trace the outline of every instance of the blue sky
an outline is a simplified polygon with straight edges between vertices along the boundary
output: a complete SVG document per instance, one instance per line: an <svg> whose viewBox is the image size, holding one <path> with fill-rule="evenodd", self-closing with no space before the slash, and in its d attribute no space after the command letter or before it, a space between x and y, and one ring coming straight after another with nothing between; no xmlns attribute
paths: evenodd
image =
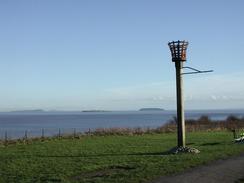
<svg viewBox="0 0 244 183"><path fill-rule="evenodd" d="M0 20L1 24L0 35L0 111L41 108L48 110L56 109L61 110L105 109L110 110L132 110L144 107L161 107L167 109L175 109L175 74L174 65L171 61L167 41L180 39L189 41L186 65L201 69L214 69L214 73L194 75L188 75L184 77L186 109L195 109L244 108L244 63L243 59L244 47L244 1L240 0L207 0L203 1L189 0L182 1L178 0L102 0L36 0L11 1L5 0L0 0Z"/></svg>

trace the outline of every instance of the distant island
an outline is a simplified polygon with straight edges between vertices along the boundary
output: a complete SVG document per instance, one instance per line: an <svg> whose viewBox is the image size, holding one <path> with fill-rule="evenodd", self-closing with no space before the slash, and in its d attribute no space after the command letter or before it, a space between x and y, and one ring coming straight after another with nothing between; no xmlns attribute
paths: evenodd
<svg viewBox="0 0 244 183"><path fill-rule="evenodd" d="M164 111L164 109L160 108L143 108L139 109L139 111Z"/></svg>
<svg viewBox="0 0 244 183"><path fill-rule="evenodd" d="M11 111L9 112L16 113L39 113L46 112L44 110L40 109L35 109L33 110L21 110Z"/></svg>
<svg viewBox="0 0 244 183"><path fill-rule="evenodd" d="M84 110L81 112L109 112L111 111L101 110Z"/></svg>

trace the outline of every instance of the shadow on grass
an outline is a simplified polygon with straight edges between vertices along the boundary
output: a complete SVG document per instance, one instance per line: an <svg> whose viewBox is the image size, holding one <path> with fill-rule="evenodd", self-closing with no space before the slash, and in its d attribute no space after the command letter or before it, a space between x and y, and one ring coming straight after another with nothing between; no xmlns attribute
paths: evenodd
<svg viewBox="0 0 244 183"><path fill-rule="evenodd" d="M38 155L35 157L46 158L81 158L98 157L103 157L120 156L158 156L169 155L170 153L170 151L167 151L163 152L155 152L149 153L151 152L145 153L132 153L116 154L102 154L86 155L88 154L82 155Z"/></svg>
<svg viewBox="0 0 244 183"><path fill-rule="evenodd" d="M70 178L71 180L75 180L77 181L86 179L91 180L95 178L104 177L108 177L119 173L120 174L124 172L128 172L129 171L137 169L135 168L137 167L126 165L113 165L115 166L104 167L104 169L100 169L89 172L81 172L80 174L71 176Z"/></svg>
<svg viewBox="0 0 244 183"><path fill-rule="evenodd" d="M186 145L194 145L196 143L186 143Z"/></svg>
<svg viewBox="0 0 244 183"><path fill-rule="evenodd" d="M222 143L218 142L215 142L211 143L204 143L199 146L211 146L220 145Z"/></svg>

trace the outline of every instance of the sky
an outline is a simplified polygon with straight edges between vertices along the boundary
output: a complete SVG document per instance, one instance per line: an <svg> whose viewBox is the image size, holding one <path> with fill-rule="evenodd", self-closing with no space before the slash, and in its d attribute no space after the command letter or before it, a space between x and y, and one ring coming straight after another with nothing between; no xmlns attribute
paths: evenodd
<svg viewBox="0 0 244 183"><path fill-rule="evenodd" d="M184 76L184 92L186 109L244 109L244 62L243 58L244 50L244 0L207 0L203 1L189 0L89 0L0 0L0 21L1 25L0 34L0 111L40 109L49 110L87 110L91 109L116 110L135 110L146 107L158 107L166 109L176 109L175 74L175 67L171 60L170 52L167 43L173 40L189 40L186 65L202 70L214 69L213 73Z"/></svg>

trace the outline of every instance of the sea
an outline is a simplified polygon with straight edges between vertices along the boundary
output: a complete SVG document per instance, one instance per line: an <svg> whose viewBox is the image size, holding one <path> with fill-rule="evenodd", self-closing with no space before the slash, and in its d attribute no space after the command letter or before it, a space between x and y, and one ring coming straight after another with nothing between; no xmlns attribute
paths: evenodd
<svg viewBox="0 0 244 183"><path fill-rule="evenodd" d="M53 136L59 134L71 134L80 132L82 133L93 130L99 128L105 128L120 127L125 128L129 127L154 128L161 126L176 116L176 111L172 110L166 110L164 111L124 111L102 112L32 112L0 112L0 139L15 139L27 137L30 138L34 137L49 136ZM244 109L237 110L187 110L185 113L186 119L197 119L203 115L207 115L210 119L215 120L221 120L226 119L229 115L233 115L240 118L244 117Z"/></svg>

